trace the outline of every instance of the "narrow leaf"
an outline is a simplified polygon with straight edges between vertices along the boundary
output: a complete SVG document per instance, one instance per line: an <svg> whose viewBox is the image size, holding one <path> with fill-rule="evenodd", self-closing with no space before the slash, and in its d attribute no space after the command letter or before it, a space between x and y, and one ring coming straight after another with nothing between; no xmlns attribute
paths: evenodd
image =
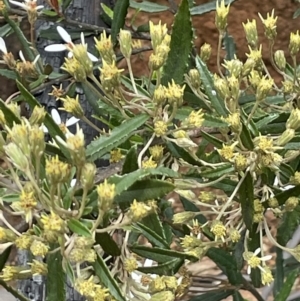
<svg viewBox="0 0 300 301"><path fill-rule="evenodd" d="M131 136L133 132L147 121L149 117L148 115L143 115L143 114L135 117L125 122L118 127L112 130L109 136L104 136L104 135L97 139L93 141L88 145L86 150L86 154L90 161L93 161L101 157L124 142Z"/></svg>
<svg viewBox="0 0 300 301"><path fill-rule="evenodd" d="M8 126L11 128L15 122L17 124L21 123L20 119L7 107L4 101L0 98L0 109L3 113Z"/></svg>
<svg viewBox="0 0 300 301"><path fill-rule="evenodd" d="M220 149L223 147L223 141L222 141L215 137L203 131L201 131L203 138L212 144L216 147Z"/></svg>
<svg viewBox="0 0 300 301"><path fill-rule="evenodd" d="M130 0L130 7L133 8L149 13L161 12L164 11L168 10L168 6L162 5L148 1L143 0L142 2L137 2L133 0Z"/></svg>
<svg viewBox="0 0 300 301"><path fill-rule="evenodd" d="M211 11L214 11L216 8L216 1L210 1L210 2L196 6L191 9L191 14L194 15L201 15ZM235 1L236 0L226 0L224 1L225 5L229 5L231 3Z"/></svg>
<svg viewBox="0 0 300 301"><path fill-rule="evenodd" d="M184 261L183 259L176 258L162 263L159 263L158 265L150 267L139 267L138 270L139 271L146 274L154 274L163 276L166 275L171 275L169 276L176 274L177 272L180 268L183 265Z"/></svg>
<svg viewBox="0 0 300 301"><path fill-rule="evenodd" d="M72 232L73 232L81 236L90 237L91 237L91 234L88 228L82 223L78 220L74 219L70 219L68 222L68 226Z"/></svg>
<svg viewBox="0 0 300 301"><path fill-rule="evenodd" d="M205 92L209 99L213 107L219 115L224 116L226 115L226 111L224 101L218 97L216 91L214 87L214 83L212 75L208 69L206 65L201 59L198 55L196 58L196 66L200 74L200 76L202 83L203 83Z"/></svg>
<svg viewBox="0 0 300 301"><path fill-rule="evenodd" d="M111 35L113 44L116 44L117 40L117 37L120 31L120 29L122 29L125 23L125 19L129 5L129 0L117 0L117 1L114 7L113 18L111 31Z"/></svg>
<svg viewBox="0 0 300 301"><path fill-rule="evenodd" d="M290 294L293 286L300 273L298 269L293 271L288 274L286 280L281 289L279 293L275 297L274 301L286 301Z"/></svg>
<svg viewBox="0 0 300 301"><path fill-rule="evenodd" d="M132 172L138 169L137 156L137 147L135 144L129 151L126 156L123 166L122 171L122 175Z"/></svg>
<svg viewBox="0 0 300 301"><path fill-rule="evenodd" d="M56 253L49 254L47 257L47 262L48 272L47 276L46 295L46 301L65 301L66 296L65 285L65 274L63 270L62 257L61 253L59 252L54 252Z"/></svg>
<svg viewBox="0 0 300 301"><path fill-rule="evenodd" d="M231 173L235 170L232 164L225 164L221 166L214 169L210 169L200 173L201 176L205 178L218 178L226 174L230 174Z"/></svg>
<svg viewBox="0 0 300 301"><path fill-rule="evenodd" d="M184 74L186 72L192 47L192 42L193 36L191 18L188 0L182 0L181 4L175 17L174 24L172 30L171 40L170 45L170 51L166 63L164 67L164 75L162 79L162 84L166 86L172 79L178 84L182 83Z"/></svg>
<svg viewBox="0 0 300 301"><path fill-rule="evenodd" d="M112 276L108 268L103 259L103 258L98 255L97 254L97 258L96 262L92 263L93 267L94 267L95 273L98 277L100 281L103 285L109 289L109 291L114 298L118 301L125 301L125 297L121 291L119 286L115 279Z"/></svg>
<svg viewBox="0 0 300 301"><path fill-rule="evenodd" d="M117 244L113 238L108 234L110 233L96 233L96 238L95 236L96 243L100 245L105 253L112 256L120 256L121 254L121 252Z"/></svg>

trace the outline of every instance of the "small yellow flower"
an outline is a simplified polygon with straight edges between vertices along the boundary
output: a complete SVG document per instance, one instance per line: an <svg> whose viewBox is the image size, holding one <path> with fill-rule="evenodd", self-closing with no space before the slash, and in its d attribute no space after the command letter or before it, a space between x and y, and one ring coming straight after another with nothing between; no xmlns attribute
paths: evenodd
<svg viewBox="0 0 300 301"><path fill-rule="evenodd" d="M131 273L137 269L138 268L138 264L136 259L133 257L129 258L126 258L124 262L124 268L127 272Z"/></svg>
<svg viewBox="0 0 300 301"><path fill-rule="evenodd" d="M285 55L283 50L277 50L276 52L275 50L274 56L274 60L276 64L279 69L279 70L284 71L285 71L286 65L286 60Z"/></svg>
<svg viewBox="0 0 300 301"><path fill-rule="evenodd" d="M96 168L95 164L91 163L87 162L89 163L85 163L82 169L80 180L81 183L84 188L88 190L92 188L94 185L94 181L97 169Z"/></svg>
<svg viewBox="0 0 300 301"><path fill-rule="evenodd" d="M59 87L58 89L56 86L52 86L53 89L51 93L49 93L49 95L54 97L57 101L58 100L62 97L63 97L66 92L62 87L62 83Z"/></svg>
<svg viewBox="0 0 300 301"><path fill-rule="evenodd" d="M247 272L249 275L251 272L251 268L258 268L262 271L264 271L264 269L261 265L261 263L263 263L266 261L271 259L272 257L272 255L268 255L261 257L261 258L257 256L260 252L261 250L261 248L257 248L254 252L244 252L243 255L244 260L247 261L248 265Z"/></svg>
<svg viewBox="0 0 300 301"><path fill-rule="evenodd" d="M277 34L276 29L277 25L276 27L277 19L279 17L274 17L274 8L271 13L270 15L268 12L266 20L265 18L264 20L262 16L260 13L258 14L264 26L265 32L265 36L270 40L274 40Z"/></svg>
<svg viewBox="0 0 300 301"><path fill-rule="evenodd" d="M168 87L166 90L166 95L170 104L176 103L179 106L181 106L183 101L183 95L185 87L185 85L182 87L174 82L173 78L171 83L168 83Z"/></svg>
<svg viewBox="0 0 300 301"><path fill-rule="evenodd" d="M121 73L125 70L123 69L118 69L118 66L117 68L116 64L114 60L113 63L109 64L105 61L103 61L103 65L101 69L100 67L101 74L100 75L100 80L105 90L110 91L114 88L118 87L120 84L120 79Z"/></svg>
<svg viewBox="0 0 300 301"><path fill-rule="evenodd" d="M238 79L240 76L242 72L243 68L243 63L238 59L234 59L230 60L223 60L226 62L223 65L227 70L231 76ZM238 82L237 80L237 84L239 84Z"/></svg>
<svg viewBox="0 0 300 301"><path fill-rule="evenodd" d="M30 250L34 256L38 256L45 257L49 250L49 246L48 246L42 242L37 240L34 240L31 245L30 248Z"/></svg>
<svg viewBox="0 0 300 301"><path fill-rule="evenodd" d="M63 219L55 213L52 211L50 215L42 215L41 220L42 223L45 231L53 231L61 233L63 233L65 229L65 223Z"/></svg>
<svg viewBox="0 0 300 301"><path fill-rule="evenodd" d="M193 236L185 235L185 237L181 238L181 244L183 248L188 250L203 246L203 242L198 238Z"/></svg>
<svg viewBox="0 0 300 301"><path fill-rule="evenodd" d="M164 291L166 289L166 285L165 282L162 277L158 276L159 277L154 278L149 285L149 292L152 294L157 292Z"/></svg>
<svg viewBox="0 0 300 301"><path fill-rule="evenodd" d="M263 285L267 285L269 286L274 280L272 273L269 267L265 266L263 267L263 271L261 271L261 280Z"/></svg>
<svg viewBox="0 0 300 301"><path fill-rule="evenodd" d="M151 42L154 52L156 52L158 46L163 42L164 38L167 33L167 28L166 24L162 25L160 20L159 23L155 25L152 21L149 21L149 25L150 31Z"/></svg>
<svg viewBox="0 0 300 301"><path fill-rule="evenodd" d="M298 185L300 184L300 172L296 171L295 173L290 179L291 184Z"/></svg>
<svg viewBox="0 0 300 301"><path fill-rule="evenodd" d="M142 167L143 169L152 168L156 168L157 166L157 164L152 158L151 156L149 159L142 162Z"/></svg>
<svg viewBox="0 0 300 301"><path fill-rule="evenodd" d="M30 247L32 243L33 239L33 237L28 234L25 233L20 236L16 238L15 243L15 244L18 249L25 250L29 250Z"/></svg>
<svg viewBox="0 0 300 301"><path fill-rule="evenodd" d="M248 56L246 57L253 59L255 63L255 66L258 67L261 65L262 59L262 45L260 45L260 47L256 49L252 49L250 45L249 46L250 53L245 55Z"/></svg>
<svg viewBox="0 0 300 301"><path fill-rule="evenodd" d="M160 85L154 90L153 98L153 102L159 105L163 103L166 99L166 88L164 86Z"/></svg>
<svg viewBox="0 0 300 301"><path fill-rule="evenodd" d="M229 4L226 8L224 0L221 0L220 4L218 0L216 3L216 12L215 23L218 30L222 33L224 32L227 26L227 19L229 11L230 6Z"/></svg>
<svg viewBox="0 0 300 301"><path fill-rule="evenodd" d="M201 202L205 203L209 203L216 200L216 195L211 191L201 191L199 194L198 198Z"/></svg>
<svg viewBox="0 0 300 301"><path fill-rule="evenodd" d="M95 45L100 54L101 58L106 62L109 64L111 64L116 61L116 57L113 49L113 45L112 43L111 36L107 37L106 31L102 31L104 32L100 35L100 40L94 38L96 44Z"/></svg>
<svg viewBox="0 0 300 301"><path fill-rule="evenodd" d="M65 62L61 68L62 69L69 73L77 82L85 82L87 77L84 67L81 64L75 57L71 57L73 58L65 58Z"/></svg>
<svg viewBox="0 0 300 301"><path fill-rule="evenodd" d="M202 113L202 109L201 109L197 111L192 111L189 116L188 115L187 122L188 126L195 127L197 128L202 126L202 125L204 121L204 114Z"/></svg>
<svg viewBox="0 0 300 301"><path fill-rule="evenodd" d="M167 132L168 128L167 123L161 120L154 122L154 132L158 138L159 137L164 136Z"/></svg>
<svg viewBox="0 0 300 301"><path fill-rule="evenodd" d="M299 204L299 199L298 197L294 197L292 196L288 198L285 203L285 210L288 212L290 212L294 210Z"/></svg>
<svg viewBox="0 0 300 301"><path fill-rule="evenodd" d="M115 149L110 152L110 163L115 163L119 162L122 158L123 157L122 154L121 149L117 148L119 149Z"/></svg>
<svg viewBox="0 0 300 301"><path fill-rule="evenodd" d="M88 280L78 279L76 280L75 285L75 289L82 295L86 297L94 298L96 295L96 288L100 287L101 286L96 284L95 285L94 280L92 275Z"/></svg>
<svg viewBox="0 0 300 301"><path fill-rule="evenodd" d="M214 222L213 220L210 230L215 236L215 240L216 242L219 238L220 239L224 242L225 241L224 238L226 235L226 228L222 222L218 220L215 220Z"/></svg>
<svg viewBox="0 0 300 301"><path fill-rule="evenodd" d="M22 190L21 194L20 195L20 205L21 207L25 212L26 213L36 208L37 204L37 200L33 191L29 192Z"/></svg>
<svg viewBox="0 0 300 301"><path fill-rule="evenodd" d="M196 213L195 212L187 211L183 211L185 212L180 212L173 215L173 223L175 224L179 224L186 223L193 219L196 215Z"/></svg>
<svg viewBox="0 0 300 301"><path fill-rule="evenodd" d="M199 71L196 69L192 69L190 70L189 71L188 76L187 78L189 82L192 87L192 88L197 89L199 89L201 86L201 80Z"/></svg>
<svg viewBox="0 0 300 301"><path fill-rule="evenodd" d="M66 98L60 98L60 100L62 100L64 108L65 111L70 113L77 118L82 119L80 118L84 117L84 113L80 103L79 100L79 95L77 94L76 98L66 96Z"/></svg>
<svg viewBox="0 0 300 301"><path fill-rule="evenodd" d="M1 278L6 282L13 280L15 280L19 278L20 268L15 266L5 266L2 271L2 275L0 277Z"/></svg>
<svg viewBox="0 0 300 301"><path fill-rule="evenodd" d="M238 230L234 229L231 229L229 233L229 236L232 242L235 243L239 241L241 237L241 235Z"/></svg>
<svg viewBox="0 0 300 301"><path fill-rule="evenodd" d="M222 78L215 74L214 77L214 86L220 96L225 99L226 98L230 96L229 86L228 85L226 80Z"/></svg>
<svg viewBox="0 0 300 301"><path fill-rule="evenodd" d="M231 160L234 156L234 145L228 145L230 146L223 145L222 149L218 150L220 155L226 160Z"/></svg>
<svg viewBox="0 0 300 301"><path fill-rule="evenodd" d="M266 76L262 78L261 79L257 87L256 100L258 101L262 101L267 97L271 90L273 86L274 82L275 81L271 78L267 78L267 76Z"/></svg>
<svg viewBox="0 0 300 301"><path fill-rule="evenodd" d="M237 154L234 158L234 163L237 171L244 171L248 166L248 162L247 158L243 155L239 153L240 154Z"/></svg>
<svg viewBox="0 0 300 301"><path fill-rule="evenodd" d="M106 211L107 210L111 209L113 201L115 197L116 193L116 189L115 184L111 184L107 182L107 179L105 179L105 181L97 186L97 191L99 199L99 204L102 210Z"/></svg>
<svg viewBox="0 0 300 301"><path fill-rule="evenodd" d="M165 148L161 145L155 145L149 148L149 150L150 154L154 161L158 161L162 158L164 149Z"/></svg>
<svg viewBox="0 0 300 301"><path fill-rule="evenodd" d="M148 202L148 204L146 204L143 202L137 202L135 199L131 205L130 204L130 209L129 214L133 222L137 222L141 220L145 217L151 213L156 210L156 205Z"/></svg>
<svg viewBox="0 0 300 301"><path fill-rule="evenodd" d="M46 112L44 108L45 107L35 106L31 115L29 119L30 126L31 125L36 125L40 126L43 122L46 115Z"/></svg>
<svg viewBox="0 0 300 301"><path fill-rule="evenodd" d="M47 264L37 260L33 260L33 262L32 263L28 263L29 266L31 266L31 271L32 275L41 275L46 276L48 273Z"/></svg>
<svg viewBox="0 0 300 301"><path fill-rule="evenodd" d="M270 208L275 208L273 209L278 208L279 204L277 199L273 197L274 198L270 198L268 201L268 206L269 204Z"/></svg>
<svg viewBox="0 0 300 301"><path fill-rule="evenodd" d="M266 153L267 153L273 150L273 141L272 139L267 137L268 136L260 136L256 138L254 142L255 144L256 146L257 144L258 149Z"/></svg>
<svg viewBox="0 0 300 301"><path fill-rule="evenodd" d="M56 157L51 157L51 159L50 160L46 159L46 176L51 184L55 185L56 184L65 182L69 177L70 172L69 165L59 160L58 155L54 156Z"/></svg>

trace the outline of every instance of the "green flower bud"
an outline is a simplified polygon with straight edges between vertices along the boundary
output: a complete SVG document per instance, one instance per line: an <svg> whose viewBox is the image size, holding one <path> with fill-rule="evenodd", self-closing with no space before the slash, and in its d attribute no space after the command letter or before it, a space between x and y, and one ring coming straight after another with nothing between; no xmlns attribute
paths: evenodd
<svg viewBox="0 0 300 301"><path fill-rule="evenodd" d="M277 50L274 55L274 59L276 64L279 69L279 70L284 71L286 66L286 61L285 57L284 52L283 50Z"/></svg>
<svg viewBox="0 0 300 301"><path fill-rule="evenodd" d="M129 59L131 55L132 51L132 41L131 32L127 30L122 30L121 28L119 36L120 48L121 52L127 60L128 59Z"/></svg>

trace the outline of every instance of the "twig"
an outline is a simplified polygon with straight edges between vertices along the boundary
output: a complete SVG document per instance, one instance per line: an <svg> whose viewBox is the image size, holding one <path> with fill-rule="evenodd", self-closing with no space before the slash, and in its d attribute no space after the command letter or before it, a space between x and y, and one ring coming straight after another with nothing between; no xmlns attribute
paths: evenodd
<svg viewBox="0 0 300 301"><path fill-rule="evenodd" d="M1 278L0 281L0 285L3 287L9 292L16 298L21 301L30 301L30 300L13 288L4 281Z"/></svg>

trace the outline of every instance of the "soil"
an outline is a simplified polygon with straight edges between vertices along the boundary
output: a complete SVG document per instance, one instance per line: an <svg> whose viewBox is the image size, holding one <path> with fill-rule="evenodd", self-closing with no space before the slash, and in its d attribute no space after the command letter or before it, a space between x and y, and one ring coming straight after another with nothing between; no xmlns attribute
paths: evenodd
<svg viewBox="0 0 300 301"><path fill-rule="evenodd" d="M248 18L249 20L256 19L259 37L263 47L263 58L272 75L275 76L276 82L281 81L281 77L273 70L270 63L268 47L268 42L264 35L264 28L258 14L259 12L265 19L269 11L270 14L273 8L275 11L275 15L278 16L277 27L277 36L274 48L276 50L284 50L289 63L290 61L288 48L290 32L296 32L300 27L300 18L293 19L293 14L300 5L296 1L288 0L237 0L231 4L230 12L228 18L228 32L234 39L237 51L237 57L243 61L247 58L245 54L249 52L242 23L246 23ZM213 50L211 57L208 63L209 67L212 72L216 72L216 65L218 37L218 32L215 26L215 12L214 11L201 15L193 16L192 20L195 31L195 45L199 51L200 46L206 43L210 44ZM170 30L175 15L168 11L168 12L146 14L140 12L134 23L135 26L145 24L150 20L157 24L160 20L167 25ZM148 71L147 59L151 52L149 52L142 55L138 55L133 59L133 63L136 75L145 75ZM166 5L174 1L158 0L148 0L151 2ZM131 9L127 17L127 25L129 25L135 11ZM209 2L208 0L195 0L195 6ZM222 53L224 58L225 52ZM181 2L177 0L176 3Z"/></svg>

